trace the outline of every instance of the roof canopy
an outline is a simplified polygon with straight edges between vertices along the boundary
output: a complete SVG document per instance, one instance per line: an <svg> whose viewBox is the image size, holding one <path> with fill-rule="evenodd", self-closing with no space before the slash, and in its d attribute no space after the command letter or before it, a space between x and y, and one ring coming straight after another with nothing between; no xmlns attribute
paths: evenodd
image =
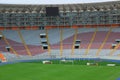
<svg viewBox="0 0 120 80"><path fill-rule="evenodd" d="M23 13L21 12L26 13L43 13L45 12L45 8L48 7L59 7L60 12L76 12L91 11L97 11L112 10L116 10L120 9L120 1L111 1L113 2L108 2L94 3L89 3L81 4L83 3L79 4L61 4L57 5L59 4L55 5L56 4L52 5L48 4L50 5L30 5L16 4L0 4L0 12L11 13Z"/></svg>

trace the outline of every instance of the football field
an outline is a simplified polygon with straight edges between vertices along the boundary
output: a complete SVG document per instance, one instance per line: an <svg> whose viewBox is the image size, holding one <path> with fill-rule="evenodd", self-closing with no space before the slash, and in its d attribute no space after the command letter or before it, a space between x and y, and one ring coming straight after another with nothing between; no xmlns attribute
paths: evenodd
<svg viewBox="0 0 120 80"><path fill-rule="evenodd" d="M0 80L118 80L116 79L120 78L120 66L109 67L107 66L94 66L78 65L62 64L49 64L33 63L17 63L15 64L11 64L0 66Z"/></svg>

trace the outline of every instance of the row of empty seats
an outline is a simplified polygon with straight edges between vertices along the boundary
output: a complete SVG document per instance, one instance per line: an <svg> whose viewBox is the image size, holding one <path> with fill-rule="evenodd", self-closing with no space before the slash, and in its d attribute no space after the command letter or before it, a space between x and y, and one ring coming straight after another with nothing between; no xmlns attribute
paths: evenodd
<svg viewBox="0 0 120 80"><path fill-rule="evenodd" d="M62 51L62 55L71 55L71 53L73 45L75 34L76 29L71 28L67 28L61 29L58 28L54 29L47 30L48 32L48 38L50 45L49 45L51 49L51 54L56 55L60 54L61 39L60 38L62 34ZM46 33L46 30L22 30L20 31L25 42L29 50L33 56L41 54L45 54L46 52L48 55L48 50L44 50L42 47L40 36L40 34L45 33ZM9 46L10 46L16 51L18 55L28 55L28 51L26 50L25 45L24 45L18 32L19 31L8 30L4 30L6 31L1 31L2 33L6 38L10 45L6 44L5 40L1 39L0 42L0 51L5 52L7 52L6 48L4 47ZM80 48L78 49L74 49L74 55L80 54L78 55L84 55L86 50L87 50L89 45L90 45L90 42L93 37L93 36L95 33L96 28L79 28L77 33L76 36L76 40L80 40L82 42L79 44ZM96 55L97 50L98 50L104 41L110 30L110 28L98 28L96 32L96 34L91 46L90 47L90 51L89 49L88 55ZM109 54L112 49L112 44L116 42L115 41L116 39L120 39L120 28L113 28L110 33L105 43L102 48L102 49L99 54L100 56L103 55L109 55ZM116 50L113 55L119 55L120 45ZM11 53L12 54L13 54L12 50ZM61 32L62 29L62 33Z"/></svg>

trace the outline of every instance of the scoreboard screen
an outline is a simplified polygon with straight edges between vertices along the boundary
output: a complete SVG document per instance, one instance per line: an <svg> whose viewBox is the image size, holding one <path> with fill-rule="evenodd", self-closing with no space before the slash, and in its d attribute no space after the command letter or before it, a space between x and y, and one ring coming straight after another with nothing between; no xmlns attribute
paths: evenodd
<svg viewBox="0 0 120 80"><path fill-rule="evenodd" d="M57 7L46 7L46 16L59 16L59 8Z"/></svg>

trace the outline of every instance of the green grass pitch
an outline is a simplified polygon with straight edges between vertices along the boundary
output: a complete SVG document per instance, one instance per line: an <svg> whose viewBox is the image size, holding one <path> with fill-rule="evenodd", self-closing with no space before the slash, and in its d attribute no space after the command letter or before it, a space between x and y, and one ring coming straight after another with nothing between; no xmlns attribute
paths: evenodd
<svg viewBox="0 0 120 80"><path fill-rule="evenodd" d="M117 80L117 78L120 78L120 66L109 67L107 66L94 66L78 65L62 64L49 64L33 63L17 63L15 64L11 64L0 66L0 80Z"/></svg>

